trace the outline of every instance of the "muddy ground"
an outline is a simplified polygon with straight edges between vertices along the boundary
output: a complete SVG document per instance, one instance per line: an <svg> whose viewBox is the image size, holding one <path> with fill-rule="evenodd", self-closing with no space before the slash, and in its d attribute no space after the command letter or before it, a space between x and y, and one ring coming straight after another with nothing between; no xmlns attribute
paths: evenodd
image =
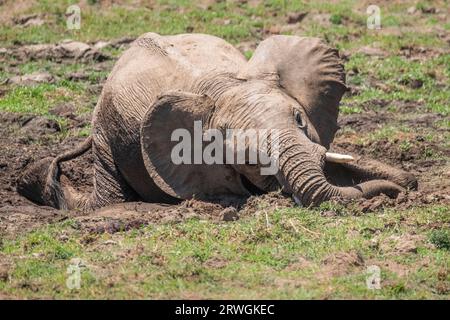
<svg viewBox="0 0 450 320"><path fill-rule="evenodd" d="M17 194L15 186L18 177L29 164L45 157L52 156L72 148L85 138L69 134L63 139L59 122L43 116L1 112L0 117L0 208L0 232L5 236L9 236L32 229L47 223L73 218L79 222L79 227L89 232L113 232L159 221L177 221L194 216L203 218L233 220L244 214L250 214L256 211L258 206L258 199L252 198L243 206L234 209L196 201L186 201L176 206L137 203L112 206L89 214L61 211L52 208L36 205ZM379 110L367 108L361 113L340 116L339 123L343 129L337 136L334 144L348 152L375 158L414 173L419 178L419 191L401 195L398 199L392 199L382 196L369 200L361 200L353 204L360 213L379 210L385 207L396 207L400 208L435 203L450 203L450 171L446 160L450 157L450 151L443 146L421 136L421 128L434 131L438 135L447 134L446 130L436 124L446 119L442 115L426 113L419 102L403 102L375 101ZM57 45L35 51L19 44L12 49L18 60L27 61L34 58L33 54L53 54L52 59L79 58L97 60L104 69L108 69L112 64L101 65L101 61L111 58L100 54L90 47L75 54L56 50ZM89 153L63 165L63 172L77 189L88 193L92 187L92 160ZM374 140L361 143L359 137L387 124L415 128L407 137L415 142L405 151L397 146L402 142L402 136ZM49 112L65 120L67 132L90 125L90 114L78 116L70 105L61 104L55 107ZM276 206L285 207L294 205L291 200L279 194L273 194L262 196ZM30 78L9 80L10 84L1 89L2 95L15 85L14 81L23 84L28 81L49 81L45 76L39 75ZM387 111L387 107L394 105L403 117L397 118ZM427 151L441 156L431 159L423 156ZM127 45L128 40L119 39L112 44ZM101 88L101 83L92 88L99 94ZM353 94L359 88L351 88L349 94ZM83 78L81 74L68 76Z"/></svg>

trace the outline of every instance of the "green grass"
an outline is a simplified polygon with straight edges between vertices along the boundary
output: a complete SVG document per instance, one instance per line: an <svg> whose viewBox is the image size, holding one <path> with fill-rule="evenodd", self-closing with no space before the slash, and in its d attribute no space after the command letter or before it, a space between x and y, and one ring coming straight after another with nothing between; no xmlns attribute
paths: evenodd
<svg viewBox="0 0 450 320"><path fill-rule="evenodd" d="M29 87L15 87L0 100L0 110L12 112L43 114L48 114L49 109L59 103L73 101L76 96L82 94L83 90L78 85L64 81L57 84L41 84Z"/></svg>
<svg viewBox="0 0 450 320"><path fill-rule="evenodd" d="M441 229L443 230L435 230L431 233L430 240L437 248L443 249L450 250L450 232L449 230L445 230Z"/></svg>
<svg viewBox="0 0 450 320"><path fill-rule="evenodd" d="M431 237L417 242L417 253L396 254L394 258L397 269L385 265L396 248L386 250L369 244L375 239L381 243L390 237L426 232L428 225L439 223L445 225L450 223L447 207L438 206L396 212L389 209L380 213L357 216L350 210L324 204L320 210L290 209L277 210L269 215L269 225L264 216L246 218L234 223L217 223L193 219L177 224L153 225L113 235L97 235L86 242L86 235L72 228L71 221L52 225L25 235L16 240L4 240L0 253L7 255L14 265L6 282L0 282L0 290L13 296L75 297L80 298L108 297L125 298L129 297L164 298L196 297L201 298L440 298L449 298L448 292L444 294L438 290L449 278L442 279L442 274L449 268L448 234L442 231L433 233ZM338 253L357 252L364 260L363 266L346 266L342 274L335 271L343 266L337 265L330 269L324 261ZM86 267L82 269L80 290L71 290L66 287L67 269L74 257L80 259ZM382 290L369 290L366 286L366 267L372 264L381 266ZM322 217L319 211L331 208L340 212L335 218ZM398 269L411 268L414 272L399 276ZM266 290L259 290L262 285Z"/></svg>
<svg viewBox="0 0 450 320"><path fill-rule="evenodd" d="M450 77L450 54L443 55L436 58L432 58L425 61L410 61L403 57L393 56L382 59L372 59L361 54L357 54L352 56L350 60L346 65L346 70L351 70L355 69L359 72L356 76L349 79L350 84L361 86L361 91L359 95L344 99L344 103L347 102L359 104L376 99L381 99L389 101L413 101L424 104L427 110L444 115L450 115L450 89L448 80ZM374 88L370 83L370 79L382 82L386 88L385 90ZM423 85L417 89L407 86L414 80L422 81Z"/></svg>

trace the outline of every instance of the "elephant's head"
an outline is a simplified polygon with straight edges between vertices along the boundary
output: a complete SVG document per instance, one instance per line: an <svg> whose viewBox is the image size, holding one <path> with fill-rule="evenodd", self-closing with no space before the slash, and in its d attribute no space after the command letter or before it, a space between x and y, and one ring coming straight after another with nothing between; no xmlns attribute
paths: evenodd
<svg viewBox="0 0 450 320"><path fill-rule="evenodd" d="M304 205L317 204L333 197L350 198L369 197L382 193L395 196L400 190L398 186L387 181L369 181L350 186L338 186L330 183L324 173L325 161L342 161L331 155L327 158L327 151L338 127L337 120L340 99L345 91L345 73L336 50L331 49L318 39L289 36L274 36L262 42L245 68L237 74L208 74L192 84L191 92L171 92L161 96L145 117L141 129L141 139L144 161L152 178L161 189L172 196L185 199L193 197L209 198L226 194L247 195L253 189L267 191L281 186ZM170 140L175 129L184 128L194 136L194 124L195 120L203 120L203 130L212 128L224 133L226 129L240 129L275 130L278 134L277 172L268 176L261 175L261 164L174 164L171 157L174 148L179 142ZM210 143L200 144L192 142L192 151L203 149ZM275 157L273 150L266 150L269 157ZM231 143L225 137L224 144ZM248 152L248 144L242 147ZM194 155L191 160L195 163Z"/></svg>

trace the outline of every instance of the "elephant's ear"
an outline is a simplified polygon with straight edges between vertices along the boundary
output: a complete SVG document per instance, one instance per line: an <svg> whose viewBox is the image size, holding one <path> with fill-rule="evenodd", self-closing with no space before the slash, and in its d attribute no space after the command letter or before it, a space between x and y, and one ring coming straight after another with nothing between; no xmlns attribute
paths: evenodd
<svg viewBox="0 0 450 320"><path fill-rule="evenodd" d="M195 145L194 139L202 139L203 128L214 110L214 102L208 97L189 93L172 91L160 96L147 112L144 117L141 126L141 147L145 166L150 176L161 190L174 197L181 199L188 199L192 198L208 200L213 200L219 198L225 194L238 196L249 195L242 185L239 175L232 167L224 164L205 164L202 158L202 152L205 146L204 142ZM200 158L201 164L195 164L194 152L198 152L197 163ZM194 126L201 131L195 131L196 137L194 138ZM190 160L181 163L181 158Z"/></svg>
<svg viewBox="0 0 450 320"><path fill-rule="evenodd" d="M331 48L317 38L290 36L279 35L271 37L261 42L246 66L237 76L242 79L264 79L278 81L281 88L295 99L302 105L319 135L321 144L327 147L331 143L338 128L337 119L341 97L347 89L345 82L345 74L343 65L336 50Z"/></svg>

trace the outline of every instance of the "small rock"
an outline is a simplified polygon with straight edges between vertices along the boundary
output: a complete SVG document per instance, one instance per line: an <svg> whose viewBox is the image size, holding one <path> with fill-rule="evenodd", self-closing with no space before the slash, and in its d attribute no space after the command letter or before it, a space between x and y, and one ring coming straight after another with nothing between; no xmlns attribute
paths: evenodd
<svg viewBox="0 0 450 320"><path fill-rule="evenodd" d="M306 12L293 12L288 14L287 21L288 24L294 24L300 22L305 18L308 13Z"/></svg>
<svg viewBox="0 0 450 320"><path fill-rule="evenodd" d="M102 49L110 45L110 42L104 41L99 41L94 44L94 48L98 50Z"/></svg>
<svg viewBox="0 0 450 320"><path fill-rule="evenodd" d="M88 79L88 75L84 73L80 72L75 72L67 75L67 79L71 81L77 81L84 80Z"/></svg>
<svg viewBox="0 0 450 320"><path fill-rule="evenodd" d="M239 219L239 218L237 210L233 207L227 207L229 208L225 208L220 214L220 217L221 215L223 221L235 221Z"/></svg>
<svg viewBox="0 0 450 320"><path fill-rule="evenodd" d="M408 14L414 14L417 10L415 6L412 6L408 8L407 11Z"/></svg>

